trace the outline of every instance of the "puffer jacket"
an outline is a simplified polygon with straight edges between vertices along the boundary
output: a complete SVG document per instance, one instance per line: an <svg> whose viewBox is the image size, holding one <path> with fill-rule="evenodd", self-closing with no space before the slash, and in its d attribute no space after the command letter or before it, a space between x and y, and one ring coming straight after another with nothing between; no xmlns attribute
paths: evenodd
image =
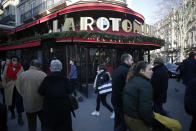
<svg viewBox="0 0 196 131"><path fill-rule="evenodd" d="M98 91L98 87L102 85L106 82L110 80L108 73L107 73L104 71L102 72L99 74L98 73L96 84L95 90L96 94Z"/></svg>
<svg viewBox="0 0 196 131"><path fill-rule="evenodd" d="M131 117L142 120L147 124L145 125L152 126L153 116L152 97L153 93L152 86L150 82L146 77L142 76L135 76L135 77L128 81L123 91L123 107L124 113L130 117Z"/></svg>

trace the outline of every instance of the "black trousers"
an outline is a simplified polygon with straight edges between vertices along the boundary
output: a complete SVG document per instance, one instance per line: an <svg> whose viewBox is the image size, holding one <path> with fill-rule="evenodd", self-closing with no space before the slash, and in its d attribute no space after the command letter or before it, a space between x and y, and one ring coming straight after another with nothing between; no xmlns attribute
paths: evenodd
<svg viewBox="0 0 196 131"><path fill-rule="evenodd" d="M119 107L115 107L113 104L115 114L114 125L114 131L126 131L127 129L124 118L124 113L119 111L118 108Z"/></svg>
<svg viewBox="0 0 196 131"><path fill-rule="evenodd" d="M156 104L155 102L153 106L154 112L156 112L162 115L169 117L168 113L164 110L163 105L164 104L160 102L156 102Z"/></svg>
<svg viewBox="0 0 196 131"><path fill-rule="evenodd" d="M0 104L0 131L7 131L8 130L7 123L7 109L6 105L5 105L1 103Z"/></svg>
<svg viewBox="0 0 196 131"><path fill-rule="evenodd" d="M190 128L190 131L196 131L196 116L192 116L192 120Z"/></svg>
<svg viewBox="0 0 196 131"><path fill-rule="evenodd" d="M14 108L16 107L17 111L18 114L24 112L23 101L23 100L21 96L18 92L15 86L14 88L12 100L12 104L13 105L9 106L9 110L12 112L14 112Z"/></svg>
<svg viewBox="0 0 196 131"><path fill-rule="evenodd" d="M39 112L31 113L26 113L28 124L28 130L31 131L36 131L37 125L37 120L36 122L37 115L39 119L41 124L41 130L42 128L42 111L37 111Z"/></svg>
<svg viewBox="0 0 196 131"><path fill-rule="evenodd" d="M3 98L3 104L5 104L5 98L4 89L2 85L0 85L0 93L2 94Z"/></svg>
<svg viewBox="0 0 196 131"><path fill-rule="evenodd" d="M101 101L103 105L104 106L111 112L113 112L113 110L111 106L106 102L106 96L108 95L104 94L106 95L102 95L98 94L97 96L97 100L96 111L99 111L100 109L100 105Z"/></svg>
<svg viewBox="0 0 196 131"><path fill-rule="evenodd" d="M70 79L70 84L73 90L74 96L77 97L77 91L76 93L77 83L77 79Z"/></svg>

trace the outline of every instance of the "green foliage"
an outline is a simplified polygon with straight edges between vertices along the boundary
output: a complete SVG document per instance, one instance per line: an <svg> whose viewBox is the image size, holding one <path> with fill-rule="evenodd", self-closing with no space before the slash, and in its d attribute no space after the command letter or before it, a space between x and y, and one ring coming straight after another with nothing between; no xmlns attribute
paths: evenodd
<svg viewBox="0 0 196 131"><path fill-rule="evenodd" d="M113 40L117 40L115 41L121 40L126 43L126 42L130 41L137 42L147 42L158 43L162 46L164 46L165 42L165 41L159 38L152 37L139 35L132 36L134 35L126 36L113 34L109 33L99 32L93 32L95 31L89 32L84 31L78 32L73 31L70 31L66 32L60 32L44 34L43 35L37 34L35 36L13 41L9 41L6 43L3 44L9 45L23 43L30 41L41 39L55 39L71 37L83 38L85 39L89 37L94 37L100 39L98 40L108 39Z"/></svg>

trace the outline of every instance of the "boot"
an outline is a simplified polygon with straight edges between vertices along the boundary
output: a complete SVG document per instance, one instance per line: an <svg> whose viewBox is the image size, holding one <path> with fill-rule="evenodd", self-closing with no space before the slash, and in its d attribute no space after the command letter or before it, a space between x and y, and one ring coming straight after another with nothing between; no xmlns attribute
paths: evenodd
<svg viewBox="0 0 196 131"><path fill-rule="evenodd" d="M15 112L11 112L11 119L15 119L16 117L15 116Z"/></svg>
<svg viewBox="0 0 196 131"><path fill-rule="evenodd" d="M18 125L23 126L24 124L24 122L22 118L22 113L19 113L18 116Z"/></svg>

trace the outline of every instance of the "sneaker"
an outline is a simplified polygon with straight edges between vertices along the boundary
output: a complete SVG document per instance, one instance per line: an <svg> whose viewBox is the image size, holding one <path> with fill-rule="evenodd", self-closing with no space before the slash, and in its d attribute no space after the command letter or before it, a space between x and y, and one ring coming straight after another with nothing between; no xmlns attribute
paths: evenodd
<svg viewBox="0 0 196 131"><path fill-rule="evenodd" d="M99 116L99 112L97 111L95 111L90 114L94 116L96 115Z"/></svg>
<svg viewBox="0 0 196 131"><path fill-rule="evenodd" d="M110 117L112 119L116 118L115 117L115 113L113 111Z"/></svg>

